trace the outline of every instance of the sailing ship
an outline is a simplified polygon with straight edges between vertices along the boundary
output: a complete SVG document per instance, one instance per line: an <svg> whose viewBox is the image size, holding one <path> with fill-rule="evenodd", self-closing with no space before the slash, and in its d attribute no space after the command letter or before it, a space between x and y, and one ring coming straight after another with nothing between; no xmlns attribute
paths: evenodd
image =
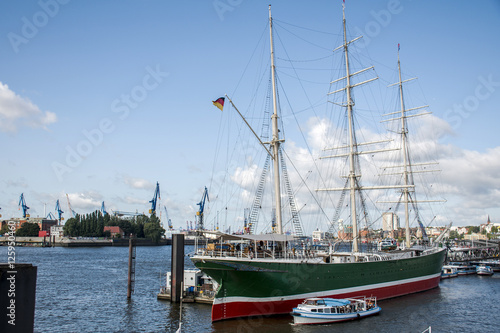
<svg viewBox="0 0 500 333"><path fill-rule="evenodd" d="M356 143L351 93L353 76L359 74L350 72L348 48L352 42L347 40L345 10L343 4L343 45L339 48L344 50L346 74L342 79L346 84L342 91L348 95L344 106L347 112L348 126L348 157L349 174L345 189L350 196L352 231L352 242L350 251L337 251L330 245L325 252L291 246L297 237L283 233L282 210L280 187L280 146L283 142L278 129L278 119L275 82L275 73L271 8L269 7L272 88L273 92L272 139L265 145L274 167L274 184L275 226L271 234L252 234L234 235L218 233L220 244L231 244L226 246L199 248L191 258L195 266L215 280L219 285L212 307L212 321L244 317L277 315L290 313L297 304L314 297L329 298L346 298L369 294L380 300L423 291L438 287L446 250L439 247L413 247L410 241L409 222L407 217L405 250L384 252L375 250L367 251L359 242L357 196L360 191L369 189L360 185L360 172L357 168L358 148L360 144ZM406 164L403 171L408 180L404 184L385 188L402 189L407 208L410 201L409 195L414 188L409 177L411 170ZM403 104L401 112L401 119L404 127L406 117ZM401 77L398 84L402 90ZM335 217L331 224L337 223ZM406 135L406 130L401 131Z"/></svg>

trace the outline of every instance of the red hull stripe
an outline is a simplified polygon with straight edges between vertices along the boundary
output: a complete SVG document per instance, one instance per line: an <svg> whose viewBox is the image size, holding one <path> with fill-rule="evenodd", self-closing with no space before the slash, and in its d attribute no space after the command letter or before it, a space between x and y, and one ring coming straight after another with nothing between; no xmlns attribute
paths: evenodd
<svg viewBox="0 0 500 333"><path fill-rule="evenodd" d="M246 301L230 301L222 302L221 299L216 299L212 307L212 321L243 317L284 314L288 313L306 298L311 296L300 295L290 296L282 300L270 300L266 298L255 302L255 299L247 298ZM383 286L369 285L352 289L356 289L345 292L341 290L332 291L320 297L340 298L353 297L365 295L368 296L375 296L380 300L400 296L432 289L438 287L440 279L440 274L422 279L410 279L415 281L408 282L402 281L398 281L390 285ZM242 300L243 297L229 297L225 300L237 298Z"/></svg>

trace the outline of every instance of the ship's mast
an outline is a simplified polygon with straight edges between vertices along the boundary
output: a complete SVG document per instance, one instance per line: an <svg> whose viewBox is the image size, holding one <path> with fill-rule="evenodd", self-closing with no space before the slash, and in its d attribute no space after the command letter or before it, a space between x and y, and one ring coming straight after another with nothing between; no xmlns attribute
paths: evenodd
<svg viewBox="0 0 500 333"><path fill-rule="evenodd" d="M403 86L402 82L400 61L399 52L399 45L398 47L398 61L399 89L400 93L401 115L401 135L402 141L403 163L403 171L404 185L408 186L410 184L408 168L408 161L407 138L407 131L406 122L404 101L403 94ZM405 228L406 248L409 248L411 244L410 239L409 211L409 191L408 187L403 188L405 211Z"/></svg>
<svg viewBox="0 0 500 333"><path fill-rule="evenodd" d="M405 83L413 80L417 78L408 79L403 81L402 78L399 51L399 43L398 45L398 74L399 81L388 86L398 86L399 90L401 110L384 115L385 116L398 114L401 116L382 121L382 122L395 121L400 121L401 131L401 147L403 155L403 164L400 166L395 166L398 168L402 167L402 172L396 173L394 174L402 174L405 183L401 186L405 210L405 244L407 249L411 246L410 223L409 211L410 203L412 203L420 225L421 224L416 206L417 202L445 202L445 200L417 200L414 193L412 199L409 192L413 192L415 187L412 175L415 173L420 173L437 172L441 170L433 170L429 169L416 171L411 168L417 165L420 167L438 163L424 163L412 164L410 160L410 155L408 145L408 135L407 118L421 116L431 114L431 112L425 112L409 115L408 112L416 110L426 108L429 106L427 105L407 109L405 108L403 91L403 83ZM397 201L379 201L377 202L394 203L400 203ZM425 238L425 230L423 230L424 234L424 240ZM421 226L422 230L424 228L422 224Z"/></svg>
<svg viewBox="0 0 500 333"><path fill-rule="evenodd" d="M279 137L277 107L277 99L276 90L274 56L273 39L272 26L271 5L269 5L269 15L270 37L271 65L272 84L273 96L273 114L271 118L272 122L272 139L270 143L272 149L272 153L274 176L274 190L276 210L276 233L282 234L282 218L281 203L280 180L279 150L280 144L283 140L279 140Z"/></svg>
<svg viewBox="0 0 500 333"><path fill-rule="evenodd" d="M344 47L346 71L346 82L347 104L348 121L349 131L349 175L351 212L351 216L353 236L353 245L352 252L358 252L358 229L357 225L356 202L355 194L356 188L356 179L354 157L355 159L355 141L353 125L353 118L351 92L350 75L349 66L348 47L346 30L345 6L343 3L343 21Z"/></svg>

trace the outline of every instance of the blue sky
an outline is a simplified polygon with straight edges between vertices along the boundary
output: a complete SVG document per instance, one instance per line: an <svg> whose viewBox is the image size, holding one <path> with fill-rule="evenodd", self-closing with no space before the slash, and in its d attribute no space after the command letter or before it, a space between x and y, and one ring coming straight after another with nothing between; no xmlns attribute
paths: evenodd
<svg viewBox="0 0 500 333"><path fill-rule="evenodd" d="M20 194L24 194L32 216L43 216L45 202L48 211L52 211L58 198L67 210L65 194L69 194L74 211L85 213L99 208L102 200L112 210L147 212L157 180L161 186L162 205L166 205L175 227L184 226L186 220L193 220L204 186L210 186L218 130L223 116L210 102L226 93L239 97L245 106L250 97L245 85L239 85L244 70L260 39L267 43L268 3L272 4L280 41L287 41L287 32L298 26L333 34L312 34L311 44L327 42L325 48L336 47L341 25L341 1L292 2L288 1L114 1L43 0L1 2L0 7L0 121L1 172L0 203L2 217L21 216L17 206ZM457 225L482 224L489 213L493 222L500 222L500 174L500 139L498 135L500 95L500 47L497 42L500 29L500 3L496 1L351 1L347 0L348 29L352 36L364 35L360 49L366 63L375 66L385 86L395 79L397 43L401 43L401 56L406 77L419 76L418 83L414 84L424 103L430 105L441 134L435 140L441 166L447 219ZM287 49L291 57L306 59L325 56L325 49L301 47L296 44ZM296 111L308 108L298 89L287 93L296 98ZM327 92L328 82L311 93L313 102ZM323 78L312 73L307 78L320 82Z"/></svg>

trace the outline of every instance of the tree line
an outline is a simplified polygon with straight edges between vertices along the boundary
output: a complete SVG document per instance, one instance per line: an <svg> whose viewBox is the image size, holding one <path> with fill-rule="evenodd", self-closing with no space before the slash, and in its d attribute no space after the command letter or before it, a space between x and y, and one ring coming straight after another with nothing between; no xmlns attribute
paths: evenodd
<svg viewBox="0 0 500 333"><path fill-rule="evenodd" d="M132 219L125 219L107 214L103 214L97 210L89 214L81 215L78 214L73 218L67 220L63 228L65 236L74 237L110 237L109 231L104 232L104 226L119 226L127 237L131 234L138 238L149 238L156 242L158 242L166 231L161 226L159 218L154 213L149 217L144 215L136 216Z"/></svg>

